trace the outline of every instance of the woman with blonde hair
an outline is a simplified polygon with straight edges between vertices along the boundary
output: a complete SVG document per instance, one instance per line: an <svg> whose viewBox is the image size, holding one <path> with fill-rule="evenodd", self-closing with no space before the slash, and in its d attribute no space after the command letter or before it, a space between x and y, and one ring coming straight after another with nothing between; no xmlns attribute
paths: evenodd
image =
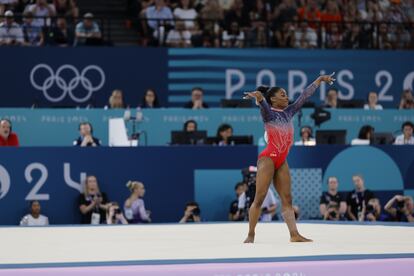
<svg viewBox="0 0 414 276"><path fill-rule="evenodd" d="M126 185L129 190L130 190L131 194L125 202L124 207L125 215L127 219L130 223L147 223L151 222L150 211L145 209L145 204L143 198L145 194L145 188L143 183L138 181L128 181Z"/></svg>
<svg viewBox="0 0 414 276"><path fill-rule="evenodd" d="M116 89L114 89L109 99L109 106L106 108L113 109L120 109L125 108L125 106L123 98L123 94L122 90Z"/></svg>
<svg viewBox="0 0 414 276"><path fill-rule="evenodd" d="M110 205L106 194L100 191L97 179L95 175L88 175L85 181L84 193L80 195L78 200L81 217L81 224L100 224L105 223L106 217L106 212Z"/></svg>

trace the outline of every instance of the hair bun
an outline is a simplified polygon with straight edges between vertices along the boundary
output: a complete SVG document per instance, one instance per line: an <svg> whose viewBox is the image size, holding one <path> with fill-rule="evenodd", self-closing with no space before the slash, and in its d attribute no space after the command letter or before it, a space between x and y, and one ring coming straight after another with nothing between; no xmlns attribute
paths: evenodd
<svg viewBox="0 0 414 276"><path fill-rule="evenodd" d="M264 95L266 94L269 89L269 87L265 86L260 86L255 89L260 92Z"/></svg>

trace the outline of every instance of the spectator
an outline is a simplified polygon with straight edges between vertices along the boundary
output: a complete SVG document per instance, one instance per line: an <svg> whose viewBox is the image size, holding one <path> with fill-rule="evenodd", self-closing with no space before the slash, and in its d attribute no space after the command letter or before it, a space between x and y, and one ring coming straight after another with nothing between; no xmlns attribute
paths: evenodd
<svg viewBox="0 0 414 276"><path fill-rule="evenodd" d="M33 21L33 26L43 27L46 26L50 25L50 17L52 17L56 15L56 11L54 6L53 4L49 4L48 5L47 0L36 0L35 4L29 5L26 7L25 12L31 12L35 18Z"/></svg>
<svg viewBox="0 0 414 276"><path fill-rule="evenodd" d="M339 107L338 102L338 90L335 88L329 88L327 95L325 99L325 103L324 107L331 108L337 108Z"/></svg>
<svg viewBox="0 0 414 276"><path fill-rule="evenodd" d="M51 43L58 46L63 47L65 47L72 46L74 42L74 33L72 29L68 28L66 19L64 17L61 17L57 18L56 24L53 28L51 34L50 32L51 39Z"/></svg>
<svg viewBox="0 0 414 276"><path fill-rule="evenodd" d="M0 147L3 146L7 146L18 147L19 145L19 140L17 134L12 131L12 126L11 122L7 119L0 119Z"/></svg>
<svg viewBox="0 0 414 276"><path fill-rule="evenodd" d="M173 26L173 14L170 8L166 5L164 0L154 0L154 6L151 6L146 9L146 15L148 26L150 27L155 38L159 39L161 44L164 40L164 36L169 29Z"/></svg>
<svg viewBox="0 0 414 276"><path fill-rule="evenodd" d="M297 11L299 20L304 21L302 20L308 21L310 22L309 26L313 29L316 29L318 25L317 24L321 19L321 13L318 7L316 0L306 0L302 2L304 3L303 4Z"/></svg>
<svg viewBox="0 0 414 276"><path fill-rule="evenodd" d="M49 222L48 217L41 214L41 206L39 201L35 200L30 203L30 213L24 216L20 222L20 226L48 226Z"/></svg>
<svg viewBox="0 0 414 276"><path fill-rule="evenodd" d="M126 186L127 186L131 193L128 199L126 200L124 205L125 215L129 223L150 223L151 221L150 215L151 213L150 211L145 209L145 204L143 198L145 194L145 188L143 183L138 181L129 181Z"/></svg>
<svg viewBox="0 0 414 276"><path fill-rule="evenodd" d="M277 29L275 32L275 47L282 48L293 48L295 43L295 29L291 22L284 22L281 29Z"/></svg>
<svg viewBox="0 0 414 276"><path fill-rule="evenodd" d="M53 2L58 16L67 17L79 18L79 10L76 4L75 0L54 0Z"/></svg>
<svg viewBox="0 0 414 276"><path fill-rule="evenodd" d="M233 21L230 26L229 30L224 30L222 36L222 45L223 47L232 48L243 48L244 46L245 35L243 31L241 30L237 21Z"/></svg>
<svg viewBox="0 0 414 276"><path fill-rule="evenodd" d="M367 1L367 9L365 21L366 20L373 23L374 23L383 21L384 17L383 13L378 3L372 0L371 1Z"/></svg>
<svg viewBox="0 0 414 276"><path fill-rule="evenodd" d="M94 19L94 15L91 13L86 13L83 17L83 21L79 22L76 26L75 35L75 46L88 45L98 45L102 44L102 35L100 29L98 25L93 19Z"/></svg>
<svg viewBox="0 0 414 276"><path fill-rule="evenodd" d="M403 123L401 128L403 133L403 134L400 135L396 137L394 144L397 145L414 145L414 139L413 135L414 125L412 122L408 121L407 121Z"/></svg>
<svg viewBox="0 0 414 276"><path fill-rule="evenodd" d="M205 20L207 20L203 22L203 29L211 34L215 36L218 35L220 28L220 24L219 26L220 21L224 19L224 12L220 5L219 6L218 0L206 0L205 6L202 8L201 13L201 19Z"/></svg>
<svg viewBox="0 0 414 276"><path fill-rule="evenodd" d="M3 45L9 46L14 45L23 45L24 43L24 38L23 31L20 25L15 22L14 21L14 15L12 11L9 10L5 12L5 18L4 22L0 23L0 46Z"/></svg>
<svg viewBox="0 0 414 276"><path fill-rule="evenodd" d="M174 13L175 18L182 20L184 20L185 28L188 30L193 30L196 28L195 21L198 15L196 10L193 7L192 1L190 0L180 0L180 2L179 6L175 9L173 15Z"/></svg>
<svg viewBox="0 0 414 276"><path fill-rule="evenodd" d="M300 133L301 137L300 141L296 141L294 144L294 145L299 146L315 146L316 144L316 142L312 134L312 128L309 126L305 126L301 128L301 132Z"/></svg>
<svg viewBox="0 0 414 276"><path fill-rule="evenodd" d="M168 47L184 48L191 47L191 32L185 29L185 23L182 21L177 21L176 24L175 29L171 29L168 33L166 41Z"/></svg>
<svg viewBox="0 0 414 276"><path fill-rule="evenodd" d="M188 204L187 202L185 209L184 214L179 223L184 223L201 222L201 218L200 215L201 211L197 202L189 202Z"/></svg>
<svg viewBox="0 0 414 276"><path fill-rule="evenodd" d="M364 181L362 175L353 175L352 179L356 188L348 194L347 199L347 214L349 220L358 221L363 219L363 215L362 210L363 206L367 204L369 200L375 197L373 192L365 188Z"/></svg>
<svg viewBox="0 0 414 276"><path fill-rule="evenodd" d="M367 145L371 144L374 138L374 129L372 126L368 125L365 125L361 127L358 135L358 138L354 139L351 141L351 145Z"/></svg>
<svg viewBox="0 0 414 276"><path fill-rule="evenodd" d="M184 123L183 131L186 132L193 132L197 131L197 125L196 121L192 120L189 120Z"/></svg>
<svg viewBox="0 0 414 276"><path fill-rule="evenodd" d="M25 44L29 46L42 46L44 43L44 35L41 27L33 25L33 15L31 12L27 12L24 16L23 32L24 36Z"/></svg>
<svg viewBox="0 0 414 276"><path fill-rule="evenodd" d="M320 203L319 208L321 216L326 220L338 220L341 218L343 218L347 210L347 205L346 200L341 193L338 192L338 184L339 186L338 179L333 176L328 178L328 192L323 192L320 198ZM335 214L331 213L335 211Z"/></svg>
<svg viewBox="0 0 414 276"><path fill-rule="evenodd" d="M397 195L392 198L392 199L388 201L384 208L386 212L388 212L393 220L395 221L406 222L414 222L414 209L413 198L410 196Z"/></svg>
<svg viewBox="0 0 414 276"><path fill-rule="evenodd" d="M238 182L235 187L236 199L231 203L229 211L229 220L232 221L243 221L245 216L244 210L238 208L238 199L246 190L246 184L242 182Z"/></svg>
<svg viewBox="0 0 414 276"><path fill-rule="evenodd" d="M333 0L328 0L326 3L325 9L321 14L321 21L324 22L331 24L332 23L338 24L339 23L342 21L342 17L338 5L337 1ZM329 25L327 25L327 29L329 30L330 29Z"/></svg>
<svg viewBox="0 0 414 276"><path fill-rule="evenodd" d="M328 29L326 33L326 36L325 47L329 49L340 49L342 45L343 38L342 34L339 29L338 24L334 23L332 23Z"/></svg>
<svg viewBox="0 0 414 276"><path fill-rule="evenodd" d="M244 4L243 0L234 0L232 5L230 9L226 14L225 19L225 25L227 29L232 29L233 27L234 22L237 22L241 29L250 27L251 23L250 20L249 13L246 6Z"/></svg>
<svg viewBox="0 0 414 276"><path fill-rule="evenodd" d="M250 46L253 47L266 47L270 44L268 42L268 38L269 34L266 32L268 31L265 26L261 25L259 25L253 29L251 33L251 37L253 38L253 41L250 41Z"/></svg>
<svg viewBox="0 0 414 276"><path fill-rule="evenodd" d="M395 1L391 1L391 5L390 6L387 10L386 17L386 21L392 23L402 23L405 21L405 17L404 13L401 8L399 4L400 4L399 0L398 3Z"/></svg>
<svg viewBox="0 0 414 276"><path fill-rule="evenodd" d="M395 31L393 31L390 35L390 41L392 44L393 49L405 49L409 48L410 40L410 34L405 28L403 24L398 24L400 25L395 26Z"/></svg>
<svg viewBox="0 0 414 276"><path fill-rule="evenodd" d="M293 21L297 19L297 9L296 2L293 0L282 0L280 4L275 6L272 18L274 22L282 22L284 23Z"/></svg>
<svg viewBox="0 0 414 276"><path fill-rule="evenodd" d="M208 106L203 100L203 89L200 87L194 87L192 90L191 101L190 101L183 107L187 108L198 109L208 108Z"/></svg>
<svg viewBox="0 0 414 276"><path fill-rule="evenodd" d="M378 96L376 92L372 91L368 93L368 103L364 105L364 109L367 110L381 110L383 109L382 105L378 104Z"/></svg>
<svg viewBox="0 0 414 276"><path fill-rule="evenodd" d="M106 108L115 109L121 109L125 108L124 100L123 98L123 94L122 90L116 89L114 89L109 99L109 106L106 106Z"/></svg>
<svg viewBox="0 0 414 276"><path fill-rule="evenodd" d="M86 178L85 182L85 186L84 193L79 195L78 202L79 209L81 213L81 224L91 224L95 225L100 224L104 224L106 221L106 213L110 205L107 197L105 193L101 192L98 183L96 176L91 175Z"/></svg>
<svg viewBox="0 0 414 276"><path fill-rule="evenodd" d="M217 136L217 142L219 146L226 146L230 144L229 138L233 136L233 129L231 125L227 124L223 124L218 127L216 138Z"/></svg>
<svg viewBox="0 0 414 276"><path fill-rule="evenodd" d="M374 33L374 41L376 48L381 49L392 49L391 36L390 32L386 23L381 23L379 26L378 34L378 38L375 32Z"/></svg>
<svg viewBox="0 0 414 276"><path fill-rule="evenodd" d="M351 29L345 32L345 34L343 40L343 48L350 49L358 49L362 48L364 44L363 43L364 37L363 39L362 33L360 28L360 24L352 24Z"/></svg>
<svg viewBox="0 0 414 276"><path fill-rule="evenodd" d="M383 221L387 220L387 216L381 213L381 206L380 202L378 198L373 198L368 201L367 205L364 205L362 210L362 214L361 218L366 221Z"/></svg>
<svg viewBox="0 0 414 276"><path fill-rule="evenodd" d="M301 48L305 49L310 48L316 48L317 46L317 40L318 38L316 33L313 29L309 27L308 23L305 21L300 23L300 28L296 29L294 35L295 41L294 46L295 44L295 48Z"/></svg>
<svg viewBox="0 0 414 276"><path fill-rule="evenodd" d="M405 89L407 90L404 90L401 96L400 104L399 105L399 109L414 109L414 98L411 90L409 89Z"/></svg>
<svg viewBox="0 0 414 276"><path fill-rule="evenodd" d="M250 15L250 19L254 28L257 29L260 27L266 27L267 22L270 17L270 12L271 8L269 3L268 2L267 4L265 0L255 0L252 9L249 14Z"/></svg>
<svg viewBox="0 0 414 276"><path fill-rule="evenodd" d="M158 97L154 89L147 89L146 93L144 95L143 100L142 98L141 108L160 108Z"/></svg>
<svg viewBox="0 0 414 276"><path fill-rule="evenodd" d="M226 10L230 10L230 9L234 4L235 1L233 0L218 0L218 2L222 9Z"/></svg>
<svg viewBox="0 0 414 276"><path fill-rule="evenodd" d="M101 146L101 141L97 138L93 136L93 128L90 122L83 122L79 124L79 129L80 135L78 139L73 142L74 146L87 147L92 147Z"/></svg>
<svg viewBox="0 0 414 276"><path fill-rule="evenodd" d="M14 10L14 8L17 4L18 0L0 0L0 16L3 16L6 9Z"/></svg>
<svg viewBox="0 0 414 276"><path fill-rule="evenodd" d="M106 221L108 225L119 224L128 224L128 222L124 216L121 209L119 208L119 204L116 202L111 202L106 214Z"/></svg>

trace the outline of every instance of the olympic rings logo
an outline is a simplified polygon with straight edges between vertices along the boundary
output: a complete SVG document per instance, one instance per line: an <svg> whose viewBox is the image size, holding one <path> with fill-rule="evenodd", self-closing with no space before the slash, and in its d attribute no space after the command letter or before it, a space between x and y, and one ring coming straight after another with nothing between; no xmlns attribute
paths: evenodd
<svg viewBox="0 0 414 276"><path fill-rule="evenodd" d="M93 93L101 89L104 85L106 80L104 71L99 66L93 65L86 66L80 73L77 68L72 65L66 64L59 67L55 74L52 68L46 64L38 64L31 70L30 79L32 86L36 89L42 91L46 99L52 102L60 102L68 95L74 102L81 103L88 101L91 97ZM91 80L86 77L86 74L92 71L96 71L100 76L100 81L97 86L93 86ZM46 70L49 76L41 83L37 83L34 76L41 70ZM88 93L83 97L76 96L73 92L80 84ZM55 83L62 91L62 93L56 97L50 95L49 91ZM70 71L75 75L68 83L61 75L63 71Z"/></svg>

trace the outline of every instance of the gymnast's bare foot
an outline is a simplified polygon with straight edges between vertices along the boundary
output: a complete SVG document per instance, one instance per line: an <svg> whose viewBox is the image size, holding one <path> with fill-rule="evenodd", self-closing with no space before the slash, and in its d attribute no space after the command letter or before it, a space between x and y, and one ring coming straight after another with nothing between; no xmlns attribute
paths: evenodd
<svg viewBox="0 0 414 276"><path fill-rule="evenodd" d="M313 242L313 240L306 238L301 235L297 232L292 234L291 235L290 242Z"/></svg>
<svg viewBox="0 0 414 276"><path fill-rule="evenodd" d="M254 243L255 234L248 234L248 236L245 240L244 243Z"/></svg>

